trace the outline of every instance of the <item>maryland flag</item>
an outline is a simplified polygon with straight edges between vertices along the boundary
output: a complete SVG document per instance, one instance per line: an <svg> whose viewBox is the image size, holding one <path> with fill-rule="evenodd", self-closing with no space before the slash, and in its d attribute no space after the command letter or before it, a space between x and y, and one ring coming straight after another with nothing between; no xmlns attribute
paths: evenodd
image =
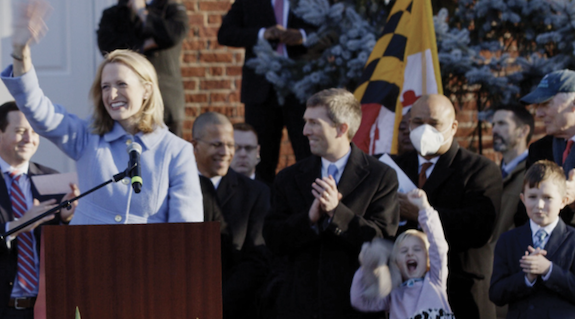
<svg viewBox="0 0 575 319"><path fill-rule="evenodd" d="M442 89L432 11L430 0L397 0L391 11L382 36L376 44L367 62L359 85L354 94L357 99L361 102L363 115L360 127L353 140L356 145L368 154L390 153L395 154L397 150L397 136L399 123L402 117L416 100L422 95L435 93L443 94Z"/></svg>

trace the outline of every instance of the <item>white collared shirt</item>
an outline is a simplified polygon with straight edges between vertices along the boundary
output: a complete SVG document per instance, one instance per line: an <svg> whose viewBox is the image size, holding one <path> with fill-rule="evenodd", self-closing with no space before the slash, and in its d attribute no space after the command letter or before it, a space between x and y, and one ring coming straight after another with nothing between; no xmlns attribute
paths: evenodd
<svg viewBox="0 0 575 319"><path fill-rule="evenodd" d="M501 168L508 174L510 174L520 162L526 159L528 155L528 149L521 154L516 157L508 163L505 163L503 159L501 162Z"/></svg>
<svg viewBox="0 0 575 319"><path fill-rule="evenodd" d="M351 153L351 147L348 152L342 157L335 162L331 162L328 160L322 157L321 159L322 163L321 174L322 178L324 177L328 177L328 168L330 164L333 164L337 167L338 171L336 175L337 176L333 176L337 184L339 182Z"/></svg>
<svg viewBox="0 0 575 319"><path fill-rule="evenodd" d="M423 164L427 162L432 163L432 165L430 165L426 171L426 177L429 178L436 164L440 157L440 156L433 157L432 159L428 160L418 154L418 175L420 172Z"/></svg>
<svg viewBox="0 0 575 319"><path fill-rule="evenodd" d="M532 234L532 240L534 243L535 239L535 235L540 228L544 229L547 234L547 235L544 239L542 244L542 248L546 248L545 247L554 229L557 225L560 217L558 217L555 221L548 225L544 227L542 227L531 220L532 219L529 220Z"/></svg>

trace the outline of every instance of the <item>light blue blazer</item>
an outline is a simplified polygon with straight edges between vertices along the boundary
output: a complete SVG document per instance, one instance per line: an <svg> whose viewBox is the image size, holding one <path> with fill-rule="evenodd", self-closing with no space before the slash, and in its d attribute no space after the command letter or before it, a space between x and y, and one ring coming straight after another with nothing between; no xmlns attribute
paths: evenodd
<svg viewBox="0 0 575 319"><path fill-rule="evenodd" d="M20 77L13 77L11 64L0 74L1 78L35 131L51 141L76 162L80 192L84 192L97 185L111 179L113 175L126 169L129 159L125 143L130 139L141 144L142 148L141 160L141 173L143 181L142 191L138 194L133 192L131 185L120 182L110 184L81 199L71 224L121 224L175 222L203 222L203 204L197 169L192 145L168 131L165 126L156 128L153 133L130 135L116 122L112 130L104 135L92 134L89 122L67 112L63 106L54 104L41 91L34 68Z"/></svg>

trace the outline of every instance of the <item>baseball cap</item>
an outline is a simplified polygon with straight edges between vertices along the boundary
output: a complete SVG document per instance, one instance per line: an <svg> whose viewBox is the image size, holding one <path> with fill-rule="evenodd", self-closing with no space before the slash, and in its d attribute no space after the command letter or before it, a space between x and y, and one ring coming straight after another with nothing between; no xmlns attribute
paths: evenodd
<svg viewBox="0 0 575 319"><path fill-rule="evenodd" d="M570 70L565 69L552 72L544 76L543 78L535 90L524 96L520 101L526 104L535 104L547 102L553 98L557 93L566 92L575 92L575 72Z"/></svg>

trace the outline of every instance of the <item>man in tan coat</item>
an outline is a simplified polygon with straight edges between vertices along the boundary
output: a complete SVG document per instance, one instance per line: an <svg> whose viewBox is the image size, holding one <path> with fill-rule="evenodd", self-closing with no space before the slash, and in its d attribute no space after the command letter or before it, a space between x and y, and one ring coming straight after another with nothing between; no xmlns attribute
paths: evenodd
<svg viewBox="0 0 575 319"><path fill-rule="evenodd" d="M503 191L500 211L497 217L492 237L490 240L490 245L493 250L500 235L505 232L515 227L514 218L519 201L519 195L522 190L523 180L526 169L526 161L528 153L528 144L531 138L534 128L534 120L532 115L523 106L507 106L499 109L494 113L492 121L493 146L494 150L502 154L501 166L501 171L503 179ZM497 318L505 318L507 311L507 306L503 307L497 307Z"/></svg>

